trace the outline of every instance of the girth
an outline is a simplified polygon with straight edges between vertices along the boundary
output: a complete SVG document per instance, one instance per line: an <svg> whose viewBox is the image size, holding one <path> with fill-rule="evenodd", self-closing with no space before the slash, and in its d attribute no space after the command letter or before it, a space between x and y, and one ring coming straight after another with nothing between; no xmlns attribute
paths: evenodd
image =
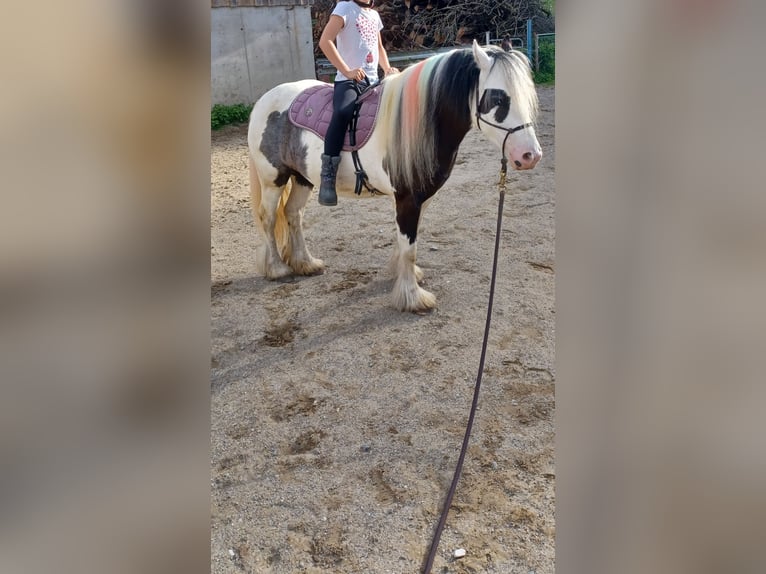
<svg viewBox="0 0 766 574"><path fill-rule="evenodd" d="M353 85L357 93L357 97L355 103L351 121L349 123L349 141L352 148L351 153L355 171L356 177L354 193L361 196L362 188L364 188L372 194L378 193L378 190L371 186L367 175L362 165L356 146L356 133L361 107L367 93L372 93L373 89L379 85L379 81L371 84L368 78L365 77L364 83L355 81Z"/></svg>

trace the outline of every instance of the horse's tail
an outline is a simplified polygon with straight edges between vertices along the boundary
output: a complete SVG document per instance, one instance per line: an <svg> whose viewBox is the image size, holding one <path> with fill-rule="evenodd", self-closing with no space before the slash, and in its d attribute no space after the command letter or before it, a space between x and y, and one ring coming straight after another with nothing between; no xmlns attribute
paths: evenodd
<svg viewBox="0 0 766 574"><path fill-rule="evenodd" d="M275 220L274 235L281 258L285 261L289 261L291 254L291 244L289 240L289 228L287 218L285 212L285 206L291 193L292 185L292 179L290 179L283 188L277 208L275 216Z"/></svg>
<svg viewBox="0 0 766 574"><path fill-rule="evenodd" d="M259 213L261 201L261 188L260 179L252 157L249 157L249 172L250 184L251 208L254 222L262 232L263 230L263 225Z"/></svg>
<svg viewBox="0 0 766 574"><path fill-rule="evenodd" d="M283 189L274 215L275 221L274 232L274 236L280 255L283 260L287 260L291 253L289 238L289 229L287 219L285 213L285 205L289 197L292 186L289 180ZM265 233L260 213L261 211L262 191L260 179L258 172L252 157L249 157L249 167L251 208L254 220L264 237Z"/></svg>

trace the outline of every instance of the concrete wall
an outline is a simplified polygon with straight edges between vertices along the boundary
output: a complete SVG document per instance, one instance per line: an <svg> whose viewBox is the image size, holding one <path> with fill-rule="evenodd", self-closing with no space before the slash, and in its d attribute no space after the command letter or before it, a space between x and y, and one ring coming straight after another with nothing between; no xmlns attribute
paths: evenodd
<svg viewBox="0 0 766 574"><path fill-rule="evenodd" d="M285 82L316 77L314 60L310 6L290 5L238 7L211 7L211 95L213 104L253 103L270 88Z"/></svg>

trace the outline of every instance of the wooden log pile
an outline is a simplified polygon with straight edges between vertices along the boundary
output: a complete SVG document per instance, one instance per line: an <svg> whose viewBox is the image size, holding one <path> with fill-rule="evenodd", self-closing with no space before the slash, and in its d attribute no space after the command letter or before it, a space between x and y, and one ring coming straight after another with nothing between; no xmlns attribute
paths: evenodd
<svg viewBox="0 0 766 574"><path fill-rule="evenodd" d="M394 52L456 46L468 43L474 39L483 40L487 31L494 38L501 38L506 35L513 37L524 37L527 18L534 18L536 32L553 31L553 15L545 10L541 0L375 0L375 7L385 25L381 35L387 51ZM324 57L318 47L319 38L335 5L335 0L315 0L312 10L314 44L317 57Z"/></svg>

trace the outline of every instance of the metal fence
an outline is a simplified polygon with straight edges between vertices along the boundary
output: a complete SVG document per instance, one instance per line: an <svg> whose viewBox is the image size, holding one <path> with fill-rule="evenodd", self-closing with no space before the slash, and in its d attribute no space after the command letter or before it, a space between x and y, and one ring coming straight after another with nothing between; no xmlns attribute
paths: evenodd
<svg viewBox="0 0 766 574"><path fill-rule="evenodd" d="M394 66L402 70L409 66L419 62L439 53L449 51L453 49L448 47L414 52L402 52L392 53L388 55L389 63ZM316 69L317 79L328 82L332 82L336 74L336 69L326 58L316 58Z"/></svg>
<svg viewBox="0 0 766 574"><path fill-rule="evenodd" d="M541 46L542 44L544 55L543 53L542 59L543 67L548 66L555 67L555 33L545 33L541 34L535 34L535 48L534 46L535 59L534 66L536 71L540 71L541 61ZM553 61L550 61L551 57Z"/></svg>
<svg viewBox="0 0 766 574"><path fill-rule="evenodd" d="M534 46L534 60L532 63L534 70L535 81L538 83L550 83L555 81L555 33L543 33L535 35Z"/></svg>
<svg viewBox="0 0 766 574"><path fill-rule="evenodd" d="M534 35L533 55L531 64L534 70L537 81L550 82L554 80L555 72L555 33L542 33ZM446 47L438 49L415 52L402 52L389 54L390 63L401 69L441 52L448 51L455 48ZM333 82L336 71L333 65L326 58L317 58L315 62L317 79L328 82ZM527 53L527 46L522 38L515 37L511 39L513 48ZM502 42L502 38L491 38L487 32L487 43L498 45Z"/></svg>

